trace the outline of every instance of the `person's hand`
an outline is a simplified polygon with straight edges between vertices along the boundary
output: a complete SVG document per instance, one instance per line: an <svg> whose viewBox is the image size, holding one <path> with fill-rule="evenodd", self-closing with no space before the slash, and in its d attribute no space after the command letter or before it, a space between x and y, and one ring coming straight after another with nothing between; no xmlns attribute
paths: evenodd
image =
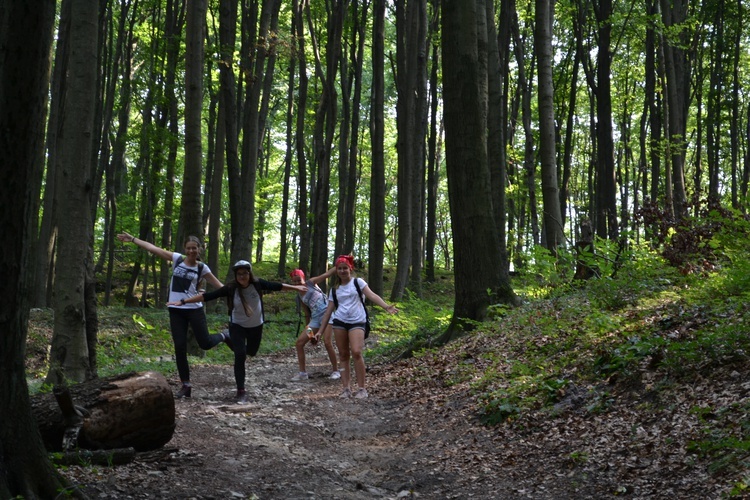
<svg viewBox="0 0 750 500"><path fill-rule="evenodd" d="M398 310L395 305L389 305L384 309L391 314L394 314L398 312Z"/></svg>
<svg viewBox="0 0 750 500"><path fill-rule="evenodd" d="M168 306L178 306L182 305L181 301L172 301L165 304Z"/></svg>
<svg viewBox="0 0 750 500"><path fill-rule="evenodd" d="M116 235L119 241L126 242L133 242L136 238L128 233L124 232Z"/></svg>

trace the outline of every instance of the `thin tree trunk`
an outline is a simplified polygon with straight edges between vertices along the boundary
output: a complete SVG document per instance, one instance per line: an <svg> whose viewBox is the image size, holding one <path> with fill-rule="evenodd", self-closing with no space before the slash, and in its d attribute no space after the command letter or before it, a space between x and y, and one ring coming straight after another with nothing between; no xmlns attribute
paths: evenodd
<svg viewBox="0 0 750 500"><path fill-rule="evenodd" d="M372 61L372 76L370 125L371 147L371 167L370 200L368 254L369 267L368 286L379 295L383 296L383 269L385 234L385 177L384 154L384 32L385 0L374 0L373 6Z"/></svg>
<svg viewBox="0 0 750 500"><path fill-rule="evenodd" d="M543 226L545 233L545 247L556 255L558 246L564 244L562 217L560 210L557 167L556 160L556 142L552 72L553 55L552 50L552 22L554 14L554 3L549 0L536 0L535 13L535 36L534 45L539 67L538 81L539 131L539 143L541 166L542 191L544 212L543 217Z"/></svg>

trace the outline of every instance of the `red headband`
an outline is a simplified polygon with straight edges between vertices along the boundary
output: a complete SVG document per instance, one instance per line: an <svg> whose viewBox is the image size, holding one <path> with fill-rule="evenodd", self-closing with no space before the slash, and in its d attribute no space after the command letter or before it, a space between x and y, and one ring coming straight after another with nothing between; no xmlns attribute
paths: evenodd
<svg viewBox="0 0 750 500"><path fill-rule="evenodd" d="M299 276L304 282L305 278L305 272L300 269L295 269L290 273L290 277L294 278L292 277Z"/></svg>
<svg viewBox="0 0 750 500"><path fill-rule="evenodd" d="M344 262L348 265L350 269L354 269L354 259L352 255L340 255L336 260L334 265L337 266L340 262Z"/></svg>

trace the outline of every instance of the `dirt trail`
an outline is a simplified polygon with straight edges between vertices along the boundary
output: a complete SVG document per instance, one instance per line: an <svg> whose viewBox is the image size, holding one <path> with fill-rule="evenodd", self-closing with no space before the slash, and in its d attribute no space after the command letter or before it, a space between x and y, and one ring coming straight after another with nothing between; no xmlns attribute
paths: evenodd
<svg viewBox="0 0 750 500"><path fill-rule="evenodd" d="M369 399L340 399L341 381L328 379L330 367L322 347L308 352L309 381L290 381L298 369L293 351L251 359L247 364L248 405L236 405L232 366L192 366L193 398L176 401L177 425L174 437L164 449L139 455L134 463L116 467L71 467L63 472L92 498L148 499L380 499L419 498L429 499L564 498L614 498L612 479L584 467L570 467L566 440L545 444L533 434L519 434L503 427L487 428L477 422L465 387L434 387L434 378L416 379L414 368L404 364L370 367L368 374Z"/></svg>

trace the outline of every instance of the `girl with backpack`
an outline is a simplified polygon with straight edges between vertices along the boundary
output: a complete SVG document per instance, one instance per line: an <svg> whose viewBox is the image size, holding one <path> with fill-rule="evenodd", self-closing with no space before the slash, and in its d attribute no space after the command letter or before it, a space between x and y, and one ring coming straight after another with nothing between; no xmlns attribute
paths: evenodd
<svg viewBox="0 0 750 500"><path fill-rule="evenodd" d="M263 291L300 291L305 290L306 286L298 286L277 282L273 282L255 278L252 272L252 265L247 260L239 260L232 268L235 279L216 290L186 299L184 303L189 303L214 300L220 297L226 297L230 316L229 333L234 353L234 372L237 389L237 404L244 404L248 401L245 385L246 372L245 363L248 355L252 357L257 354L262 338L264 319L263 314L262 295Z"/></svg>
<svg viewBox="0 0 750 500"><path fill-rule="evenodd" d="M170 283L168 308L170 319L170 327L175 350L175 358L178 372L182 385L180 390L175 394L175 398L190 397L192 389L187 355L188 335L188 326L191 326L198 344L204 350L210 349L223 342L231 346L229 337L223 334L209 334L204 308L198 292L199 284L203 279L216 288L222 287L222 283L213 275L209 267L200 261L202 246L200 240L195 236L188 236L184 245L184 255L164 249L126 233L116 235L119 241L132 243L158 257L172 262L172 274Z"/></svg>
<svg viewBox="0 0 750 500"><path fill-rule="evenodd" d="M298 311L304 310L306 327L299 336L295 344L298 359L299 371L291 380L296 381L303 381L309 378L306 370L305 347L309 341L314 345L319 341L322 333L326 350L332 366L331 379L340 379L336 353L333 347L331 326L321 324L321 320L326 310L327 304L327 297L318 285L333 275L335 271L334 266L325 273L306 280L304 271L295 268L290 274L292 285L304 285L306 290L300 291L296 299Z"/></svg>
<svg viewBox="0 0 750 500"><path fill-rule="evenodd" d="M358 389L352 396L358 399L368 398L368 394L365 385L365 377L366 367L362 352L364 347L365 331L368 319L364 303L365 297L391 314L399 312L395 305L388 305L381 297L371 290L365 281L354 276L354 260L352 255L344 255L337 258L335 262L335 272L333 284L329 292L328 305L322 321L324 325L331 321L343 371L341 378L343 390L339 397L344 398L352 397L351 388L350 355L353 361Z"/></svg>

